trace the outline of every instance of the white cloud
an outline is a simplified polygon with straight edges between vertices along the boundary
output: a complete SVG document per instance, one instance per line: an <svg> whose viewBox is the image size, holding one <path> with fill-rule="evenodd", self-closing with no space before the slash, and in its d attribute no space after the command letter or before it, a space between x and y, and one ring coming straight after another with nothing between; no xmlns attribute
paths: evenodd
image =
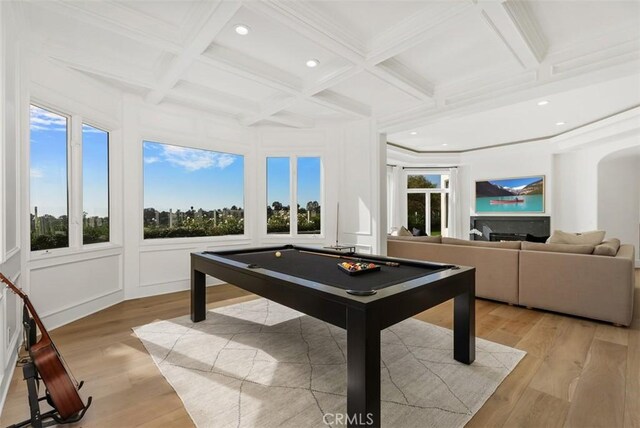
<svg viewBox="0 0 640 428"><path fill-rule="evenodd" d="M30 118L31 130L44 131L59 131L63 132L66 131L67 125L67 119L60 115L48 111L32 105L30 108Z"/></svg>
<svg viewBox="0 0 640 428"><path fill-rule="evenodd" d="M31 168L30 171L30 177L33 178L43 178L44 176L44 174L42 170L37 168Z"/></svg>
<svg viewBox="0 0 640 428"><path fill-rule="evenodd" d="M89 125L85 124L83 124L82 127L83 132L90 133L94 133L103 134L107 131L100 130L102 129L95 128Z"/></svg>
<svg viewBox="0 0 640 428"><path fill-rule="evenodd" d="M151 164L156 163L161 161L161 159L159 157L155 156L151 156L149 157L145 157L144 159L144 163L147 164Z"/></svg>
<svg viewBox="0 0 640 428"><path fill-rule="evenodd" d="M162 159L175 166L181 167L191 172L203 169L213 168L224 169L234 163L236 157L230 154L193 149L176 146L162 145Z"/></svg>

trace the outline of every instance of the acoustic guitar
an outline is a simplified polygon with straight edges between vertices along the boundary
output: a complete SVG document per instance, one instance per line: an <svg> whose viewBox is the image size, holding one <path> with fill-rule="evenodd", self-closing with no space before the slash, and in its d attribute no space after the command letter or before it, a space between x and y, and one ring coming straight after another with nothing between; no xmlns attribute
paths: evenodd
<svg viewBox="0 0 640 428"><path fill-rule="evenodd" d="M91 397L85 405L78 391L82 384L77 382L70 372L38 315L28 297L0 272L0 281L5 283L9 289L19 296L23 301L41 334L40 338L29 347L29 355L44 384L47 391L47 400L57 412L60 417L53 417L60 422L69 422L79 420L91 403Z"/></svg>

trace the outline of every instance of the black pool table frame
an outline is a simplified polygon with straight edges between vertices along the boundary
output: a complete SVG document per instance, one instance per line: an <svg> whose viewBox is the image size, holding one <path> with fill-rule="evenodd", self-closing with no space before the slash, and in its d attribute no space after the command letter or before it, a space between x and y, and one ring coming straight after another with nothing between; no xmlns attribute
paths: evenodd
<svg viewBox="0 0 640 428"><path fill-rule="evenodd" d="M365 297L350 295L343 289L318 282L303 279L262 268L248 268L247 264L229 259L226 255L268 250L273 251L292 249L337 255L345 253L322 249L286 245L286 246L254 248L230 251L191 253L191 320L198 323L206 318L206 275L212 276L263 297L347 330L347 412L351 426L380 426L380 357L381 353L380 335L382 330L423 311L453 298L454 302L453 356L455 360L470 365L475 358L475 268L456 266L378 290L375 295ZM352 254L357 256L382 262L391 261L430 268L446 266L440 264L377 256Z"/></svg>

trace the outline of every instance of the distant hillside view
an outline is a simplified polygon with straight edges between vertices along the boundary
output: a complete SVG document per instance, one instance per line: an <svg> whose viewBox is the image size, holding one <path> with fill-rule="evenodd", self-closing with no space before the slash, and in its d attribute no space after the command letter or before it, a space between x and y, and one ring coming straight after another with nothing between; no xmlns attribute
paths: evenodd
<svg viewBox="0 0 640 428"><path fill-rule="evenodd" d="M530 195L542 195L544 188L543 179L539 177L530 177L531 182L527 184L521 184L525 179L514 180L506 180L480 181L476 182L476 197L492 197L507 196Z"/></svg>

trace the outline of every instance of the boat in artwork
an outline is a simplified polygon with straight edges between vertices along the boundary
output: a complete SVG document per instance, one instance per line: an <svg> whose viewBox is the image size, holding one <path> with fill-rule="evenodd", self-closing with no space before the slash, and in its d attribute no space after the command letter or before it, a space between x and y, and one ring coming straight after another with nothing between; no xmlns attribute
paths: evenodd
<svg viewBox="0 0 640 428"><path fill-rule="evenodd" d="M523 203L524 199L515 198L513 199L502 199L490 200L490 204L493 205L513 204L519 203Z"/></svg>

